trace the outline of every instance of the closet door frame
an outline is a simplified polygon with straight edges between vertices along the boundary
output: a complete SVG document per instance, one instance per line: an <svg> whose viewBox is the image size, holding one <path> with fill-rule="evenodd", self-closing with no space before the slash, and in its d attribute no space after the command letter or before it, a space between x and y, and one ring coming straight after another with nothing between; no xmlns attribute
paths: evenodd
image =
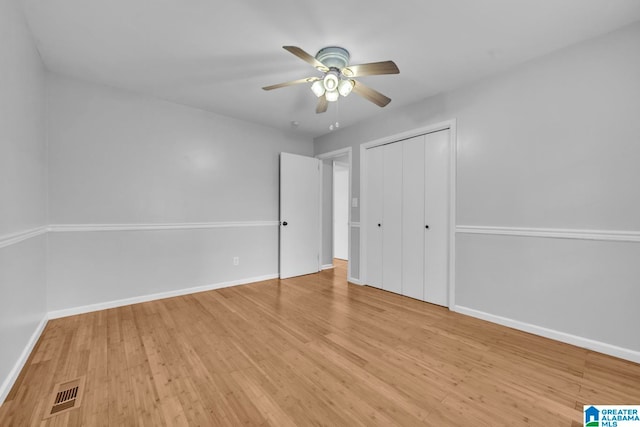
<svg viewBox="0 0 640 427"><path fill-rule="evenodd" d="M448 230L449 242L448 265L448 306L451 310L455 305L455 239L456 217L456 168L457 150L456 119L450 120L377 139L360 145L360 202L361 210L360 214L361 224L367 224L366 198L367 194L367 171L366 150L374 147L401 141L407 139L426 134L449 129L449 177L448 200L449 213ZM367 284L367 236L366 227L361 227L360 252L360 283Z"/></svg>

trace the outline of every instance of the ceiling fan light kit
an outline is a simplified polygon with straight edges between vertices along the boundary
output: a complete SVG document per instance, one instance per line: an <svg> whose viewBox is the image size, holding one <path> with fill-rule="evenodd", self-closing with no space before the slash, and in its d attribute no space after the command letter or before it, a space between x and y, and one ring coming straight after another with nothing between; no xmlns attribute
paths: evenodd
<svg viewBox="0 0 640 427"><path fill-rule="evenodd" d="M331 46L320 49L316 55L312 56L299 47L293 46L283 46L283 48L311 65L325 75L321 77L311 77L264 87L264 91L304 83L312 83L310 88L319 101L315 113L325 113L329 102L336 102L340 96L347 97L352 91L381 107L387 106L391 99L369 87L351 78L368 75L399 74L399 69L393 61L387 61L349 66L350 54L346 49L336 46Z"/></svg>
<svg viewBox="0 0 640 427"><path fill-rule="evenodd" d="M316 96L316 97L320 97L324 95L326 90L325 89L324 82L321 80L317 80L319 81L315 81L311 86L311 89Z"/></svg>
<svg viewBox="0 0 640 427"><path fill-rule="evenodd" d="M327 91L325 94L326 100L330 102L334 102L338 100L339 96L339 95L338 91L334 90L335 91Z"/></svg>
<svg viewBox="0 0 640 427"><path fill-rule="evenodd" d="M344 97L348 96L351 92L355 84L356 83L352 80L344 79L345 80L341 80L338 86L338 92Z"/></svg>

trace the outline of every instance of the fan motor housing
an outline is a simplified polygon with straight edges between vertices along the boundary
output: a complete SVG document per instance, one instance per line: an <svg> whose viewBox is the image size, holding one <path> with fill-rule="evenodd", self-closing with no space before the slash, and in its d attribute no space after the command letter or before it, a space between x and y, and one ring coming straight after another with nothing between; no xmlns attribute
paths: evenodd
<svg viewBox="0 0 640 427"><path fill-rule="evenodd" d="M330 47L325 47L319 50L315 57L319 61L329 68L334 68L340 70L347 66L349 62L350 58L349 52L345 49L341 47L333 46L328 46Z"/></svg>

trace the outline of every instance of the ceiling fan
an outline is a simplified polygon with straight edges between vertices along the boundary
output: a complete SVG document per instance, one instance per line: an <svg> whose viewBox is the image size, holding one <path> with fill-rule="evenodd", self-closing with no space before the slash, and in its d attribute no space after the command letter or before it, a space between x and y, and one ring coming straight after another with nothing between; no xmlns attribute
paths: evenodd
<svg viewBox="0 0 640 427"><path fill-rule="evenodd" d="M315 113L323 113L327 111L328 103L337 101L340 96L348 96L352 91L379 106L384 108L392 99L352 78L372 75L399 74L399 69L393 61L386 61L356 65L349 65L350 53L343 47L331 46L320 49L314 57L297 46L283 46L283 48L311 65L324 74L319 77L309 77L264 87L267 91L283 87L307 83L312 83L311 88L315 95L319 98Z"/></svg>

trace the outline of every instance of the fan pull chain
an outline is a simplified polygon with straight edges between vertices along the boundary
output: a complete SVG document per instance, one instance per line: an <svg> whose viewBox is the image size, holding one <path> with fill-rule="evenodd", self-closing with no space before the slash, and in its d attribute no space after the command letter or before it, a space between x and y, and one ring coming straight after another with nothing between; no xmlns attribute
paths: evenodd
<svg viewBox="0 0 640 427"><path fill-rule="evenodd" d="M336 106L336 119L335 123L330 125L329 128L330 131L334 131L332 130L337 129L340 127L339 118L339 100L335 102Z"/></svg>

